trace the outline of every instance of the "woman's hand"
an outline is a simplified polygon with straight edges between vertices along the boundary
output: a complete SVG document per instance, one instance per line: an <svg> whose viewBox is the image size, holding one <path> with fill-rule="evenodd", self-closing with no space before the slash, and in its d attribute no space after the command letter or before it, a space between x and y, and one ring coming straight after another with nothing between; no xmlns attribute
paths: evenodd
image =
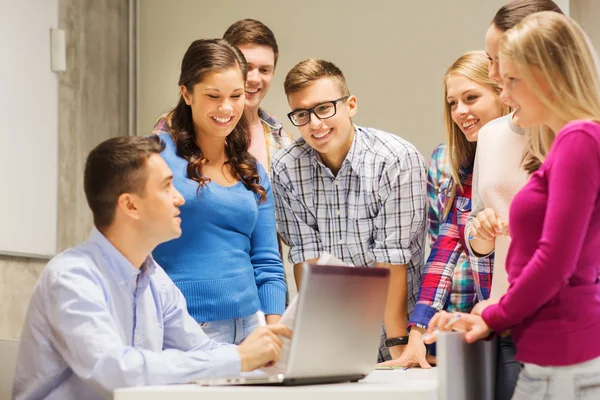
<svg viewBox="0 0 600 400"><path fill-rule="evenodd" d="M485 241L491 241L498 235L508 235L508 223L504 221L498 216L494 210L490 208L487 208L478 213L475 219L471 225L471 228L469 232L469 238L482 240Z"/></svg>
<svg viewBox="0 0 600 400"><path fill-rule="evenodd" d="M473 314L455 313L451 314L444 311L435 314L430 323L427 330L428 336L423 340L428 344L435 342L437 338L437 332L452 332L450 331L466 332L465 339L469 343L488 337L492 331L481 317Z"/></svg>
<svg viewBox="0 0 600 400"><path fill-rule="evenodd" d="M477 315L481 316L484 310L489 306L498 303L498 300L487 299L477 303L471 311L471 314Z"/></svg>

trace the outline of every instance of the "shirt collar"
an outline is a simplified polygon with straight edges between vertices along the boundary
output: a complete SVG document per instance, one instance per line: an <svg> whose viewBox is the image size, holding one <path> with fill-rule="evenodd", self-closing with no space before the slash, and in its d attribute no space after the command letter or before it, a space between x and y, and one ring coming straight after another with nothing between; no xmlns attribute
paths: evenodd
<svg viewBox="0 0 600 400"><path fill-rule="evenodd" d="M87 242L95 244L99 247L106 258L107 263L110 267L113 270L121 276L121 278L127 281L141 274L152 275L155 273L156 268L155 263L151 255L148 255L139 269L134 267L132 263L101 233L98 229L94 227Z"/></svg>
<svg viewBox="0 0 600 400"><path fill-rule="evenodd" d="M367 145L366 139L363 133L361 128L354 124L355 133L352 145L347 155L346 159L350 164L354 171L358 174L361 169L363 163L364 155Z"/></svg>
<svg viewBox="0 0 600 400"><path fill-rule="evenodd" d="M261 108L259 108L258 113L260 119L274 131L278 133L280 132L283 126L281 122Z"/></svg>
<svg viewBox="0 0 600 400"><path fill-rule="evenodd" d="M507 116L508 120L508 125L511 130L516 133L522 135L524 135L525 131L525 129L519 127L513 122L514 111Z"/></svg>
<svg viewBox="0 0 600 400"><path fill-rule="evenodd" d="M355 133L351 147L342 164L342 169L345 164L349 164L358 175L360 172L365 150L368 145L361 129L358 125L353 125ZM326 168L318 152L311 147L310 149L313 160L313 166L317 167L319 165Z"/></svg>

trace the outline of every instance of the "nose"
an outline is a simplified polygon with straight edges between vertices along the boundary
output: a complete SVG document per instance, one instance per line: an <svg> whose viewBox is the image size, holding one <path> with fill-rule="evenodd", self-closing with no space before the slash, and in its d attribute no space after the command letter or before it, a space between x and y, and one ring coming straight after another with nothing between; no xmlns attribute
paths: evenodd
<svg viewBox="0 0 600 400"><path fill-rule="evenodd" d="M258 69L254 68L255 69L250 69L247 74L247 81L252 82L258 82L259 80L259 73Z"/></svg>
<svg viewBox="0 0 600 400"><path fill-rule="evenodd" d="M233 107L231 103L227 100L224 100L219 107L222 111L229 111L233 110Z"/></svg>
<svg viewBox="0 0 600 400"><path fill-rule="evenodd" d="M489 73L488 71L489 78L499 83L501 83L501 78L499 72L499 68L498 63L494 61L490 61L489 64Z"/></svg>
<svg viewBox="0 0 600 400"><path fill-rule="evenodd" d="M174 188L175 193L174 194L174 205L178 207L183 206L181 205L185 204L185 200L184 198L178 190Z"/></svg>
<svg viewBox="0 0 600 400"><path fill-rule="evenodd" d="M500 101L501 101L505 104L509 105L510 107L511 99L510 94L508 89L505 85L502 90L499 97Z"/></svg>
<svg viewBox="0 0 600 400"><path fill-rule="evenodd" d="M310 114L310 120L309 124L311 128L316 129L318 129L322 127L323 123L322 121L316 114L313 109Z"/></svg>
<svg viewBox="0 0 600 400"><path fill-rule="evenodd" d="M456 110L457 114L462 115L464 115L468 113L469 109L468 104L467 106L464 102L460 101L461 102L458 102Z"/></svg>

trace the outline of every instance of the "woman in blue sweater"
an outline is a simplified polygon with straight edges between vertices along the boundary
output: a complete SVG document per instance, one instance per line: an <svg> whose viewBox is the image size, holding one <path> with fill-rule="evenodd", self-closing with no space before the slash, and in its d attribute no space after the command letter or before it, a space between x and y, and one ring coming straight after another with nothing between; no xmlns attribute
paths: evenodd
<svg viewBox="0 0 600 400"><path fill-rule="evenodd" d="M154 258L165 270L184 294L190 314L199 322L203 330L214 340L238 344L259 324L255 312L260 309L267 315L267 323L277 323L284 310L286 290L283 265L279 255L272 193L267 174L248 151L249 139L246 121L243 117L247 65L241 52L222 39L193 41L182 59L179 83L181 94L178 104L171 112L171 133L158 134L167 146L161 155L174 173L173 183L185 198L185 204L181 207L182 237L158 246L153 253Z"/></svg>

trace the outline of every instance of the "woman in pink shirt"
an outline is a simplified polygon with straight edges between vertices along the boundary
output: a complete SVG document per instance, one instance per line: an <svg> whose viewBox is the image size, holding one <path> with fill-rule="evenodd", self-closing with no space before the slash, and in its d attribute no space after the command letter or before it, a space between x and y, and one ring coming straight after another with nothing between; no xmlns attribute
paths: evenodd
<svg viewBox="0 0 600 400"><path fill-rule="evenodd" d="M598 252L600 242L600 66L587 36L573 20L554 12L541 12L529 16L503 35L500 50L500 72L505 90L514 102L521 126L525 128L542 126L557 134L548 150L533 135L530 148L540 156L547 150L543 164L512 202L509 217L509 228L512 239L506 262L509 284L508 292L495 305L490 301L479 303L475 314L461 314L453 329L467 331L466 338L469 342L487 337L493 332L502 333L510 329L518 352L516 358L524 364L513 399L553 399L600 398L600 342L596 337L600 329L600 259ZM438 313L427 328L445 330L451 314Z"/></svg>

